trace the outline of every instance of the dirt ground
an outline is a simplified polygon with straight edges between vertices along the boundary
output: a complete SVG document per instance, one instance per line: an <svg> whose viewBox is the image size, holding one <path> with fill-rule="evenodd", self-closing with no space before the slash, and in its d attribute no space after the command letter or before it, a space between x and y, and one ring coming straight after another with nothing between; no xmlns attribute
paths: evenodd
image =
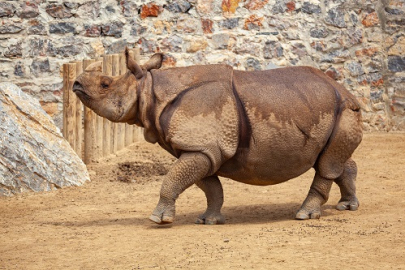
<svg viewBox="0 0 405 270"><path fill-rule="evenodd" d="M115 155L89 166L92 181L81 187L73 187L38 194L30 193L7 198L0 198L0 269L264 269L405 269L405 134L372 133L365 135L362 143L354 156L359 168L357 184L360 207L358 211L338 211L333 209L340 197L338 188L334 184L329 201L323 207L321 220L296 221L292 218L306 196L312 180L313 171L281 185L263 187L251 186L223 179L225 198L223 211L227 224L214 226L194 224L195 217L205 210L205 198L202 192L194 186L185 191L177 201L177 215L174 224L169 226L155 225L147 219L157 203L162 179L173 159L157 146L144 143L135 144Z"/></svg>

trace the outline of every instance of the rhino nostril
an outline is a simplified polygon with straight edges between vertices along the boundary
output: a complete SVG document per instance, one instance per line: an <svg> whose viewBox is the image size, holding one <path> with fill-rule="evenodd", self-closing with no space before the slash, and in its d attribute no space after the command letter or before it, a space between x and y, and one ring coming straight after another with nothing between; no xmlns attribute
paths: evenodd
<svg viewBox="0 0 405 270"><path fill-rule="evenodd" d="M79 91L83 91L84 90L82 85L77 81L75 81L72 88L73 92Z"/></svg>

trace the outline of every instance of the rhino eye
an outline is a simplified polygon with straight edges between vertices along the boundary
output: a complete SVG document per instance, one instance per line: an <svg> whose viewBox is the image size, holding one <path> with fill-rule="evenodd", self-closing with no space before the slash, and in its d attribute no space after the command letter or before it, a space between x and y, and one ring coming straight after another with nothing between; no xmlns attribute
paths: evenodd
<svg viewBox="0 0 405 270"><path fill-rule="evenodd" d="M101 86L104 90L105 89L109 87L111 83L111 79L108 77L103 77L101 80Z"/></svg>

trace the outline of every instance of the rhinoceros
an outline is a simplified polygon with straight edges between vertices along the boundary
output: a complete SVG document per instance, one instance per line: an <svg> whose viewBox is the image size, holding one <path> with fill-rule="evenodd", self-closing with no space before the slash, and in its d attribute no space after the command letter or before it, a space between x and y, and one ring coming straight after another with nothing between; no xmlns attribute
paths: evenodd
<svg viewBox="0 0 405 270"><path fill-rule="evenodd" d="M341 198L337 205L337 210L357 210L359 204L356 194L355 183L357 168L351 156L362 140L361 110L355 97L339 84L319 70L311 67L289 67L260 71L238 71L227 65L218 64L160 69L164 58L161 53L154 54L143 66L137 64L125 49L128 72L120 76L107 76L101 72L101 62L90 65L74 82L73 90L81 101L97 114L114 122L125 122L143 127L145 140L159 145L177 158L162 182L159 202L149 219L159 224L172 223L175 216L175 201L184 190L195 184L205 193L207 200L207 210L197 218L197 224L221 224L226 221L221 213L223 202L223 191L219 176L228 178L251 185L271 185L278 184L299 176L314 167L315 175L307 197L296 214L296 219L320 218L322 204L326 203L333 181L340 187Z"/></svg>

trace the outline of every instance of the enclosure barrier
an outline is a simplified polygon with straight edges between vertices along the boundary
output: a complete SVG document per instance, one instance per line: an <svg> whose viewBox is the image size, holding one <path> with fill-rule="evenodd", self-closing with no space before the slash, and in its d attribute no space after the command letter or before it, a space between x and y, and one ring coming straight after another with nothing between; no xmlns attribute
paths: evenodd
<svg viewBox="0 0 405 270"><path fill-rule="evenodd" d="M122 123L114 123L97 115L91 110L83 105L73 92L72 87L76 77L82 73L90 64L96 61L102 61L103 73L114 76L124 74L127 70L124 54L115 54L111 55L105 55L97 59L91 59L80 61L74 61L69 63L63 64L63 137L67 140L78 155L87 164L88 164L102 157L112 154L137 141L142 140L142 129L139 127ZM139 47L130 51L134 59L139 63L140 57Z"/></svg>

